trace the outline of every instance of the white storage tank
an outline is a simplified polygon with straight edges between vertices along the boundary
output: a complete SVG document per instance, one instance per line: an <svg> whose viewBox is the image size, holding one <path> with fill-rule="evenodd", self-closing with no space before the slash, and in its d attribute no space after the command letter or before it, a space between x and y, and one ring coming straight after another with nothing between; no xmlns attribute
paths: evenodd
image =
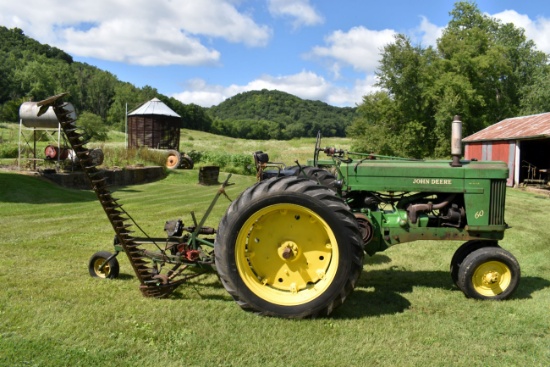
<svg viewBox="0 0 550 367"><path fill-rule="evenodd" d="M19 111L19 115L22 123L25 127L29 128L48 129L58 129L59 123L57 118L52 108L50 106L45 113L40 116L37 116L40 109L36 102L24 102L20 107ZM74 115L73 119L76 119L76 114L74 108L72 104L68 104L67 108L71 110L71 115Z"/></svg>

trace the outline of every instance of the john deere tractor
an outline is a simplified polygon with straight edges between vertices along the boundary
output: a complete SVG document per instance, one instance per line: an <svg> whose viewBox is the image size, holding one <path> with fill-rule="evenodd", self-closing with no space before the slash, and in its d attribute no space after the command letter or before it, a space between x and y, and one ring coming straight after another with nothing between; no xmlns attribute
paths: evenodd
<svg viewBox="0 0 550 367"><path fill-rule="evenodd" d="M208 271L215 270L225 288L242 308L261 314L289 318L300 318L328 315L348 298L362 272L364 253L372 255L394 245L419 240L443 240L464 241L450 261L451 278L468 298L499 300L508 298L518 286L520 271L517 260L498 245L507 227L504 219L507 167L503 162L461 161L461 122L457 117L453 122L452 161L411 160L348 152L334 148L321 148L321 136L317 140L312 161L307 165L286 166L269 162L268 154L255 152L258 182L244 191L229 207L217 228L204 227L205 221L230 178L223 183L200 222L192 212L193 224L186 226L180 219L165 222L166 238L138 237L131 228L133 220L109 190L106 177L95 161L75 123L77 114L71 104L63 101L65 93L36 103L36 113L40 116L52 108L115 232L114 253L99 250L89 260L89 272L95 278L116 278L119 272L118 253L125 252L133 268L144 297L166 297L183 283ZM327 153L328 159L318 160L321 152Z"/></svg>
<svg viewBox="0 0 550 367"><path fill-rule="evenodd" d="M458 116L453 120L453 159L449 161L414 160L353 153L329 147L321 148L319 135L311 165L289 167L270 163L267 153L255 152L259 183L245 191L230 207L220 223L216 240L216 266L222 282L241 307L265 314L287 317L299 317L328 314L343 302L352 290L363 269L363 252L372 255L394 245L419 240L448 240L465 242L456 251L450 262L451 279L469 298L501 300L510 296L518 285L520 270L517 260L498 245L507 227L504 218L506 187L508 168L504 162L461 161L461 123ZM329 159L319 160L319 152L327 153Z"/></svg>

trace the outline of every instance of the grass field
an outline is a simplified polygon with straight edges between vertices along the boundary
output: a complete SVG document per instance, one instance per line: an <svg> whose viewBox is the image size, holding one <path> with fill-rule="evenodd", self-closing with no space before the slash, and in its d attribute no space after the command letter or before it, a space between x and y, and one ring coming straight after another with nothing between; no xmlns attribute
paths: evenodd
<svg viewBox="0 0 550 367"><path fill-rule="evenodd" d="M296 160L305 165L306 159L312 159L316 138L303 138L286 141L274 140L247 140L216 135L204 132L186 129L180 129L180 151L188 153L194 151L210 153L212 152L251 155L255 152L261 150L268 153L272 162L282 162L289 165L295 165ZM17 165L17 152L19 140L19 124L0 122L0 165ZM125 138L123 132L109 131L107 142L91 142L87 147L94 148L101 148L105 151L113 151L124 148ZM349 149L352 140L348 138L322 138L322 147L335 145L342 149ZM48 144L52 144L51 140L46 139L37 142L36 154L38 158L44 158L44 149ZM32 163L23 159L20 163L22 168L30 167ZM105 164L112 165L113 161L123 161L124 159L117 160L106 157ZM22 145L23 149L32 152L32 144L26 147L24 139ZM9 151L13 157L9 158L2 158L4 151ZM48 166L47 162L37 162L38 165ZM24 132L29 140L32 132ZM210 162L204 162L197 165L206 165Z"/></svg>
<svg viewBox="0 0 550 367"><path fill-rule="evenodd" d="M150 299L142 297L134 274L125 256L120 256L121 276L115 280L99 280L88 276L87 261L95 251L112 249L113 232L93 192L64 189L32 176L0 170L0 366L358 366L550 366L550 237L547 231L549 196L514 190L508 190L506 222L512 226L500 244L517 257L522 267L522 281L513 299L501 302L484 302L467 299L452 283L448 271L450 258L460 242L418 242L397 246L365 260L364 270L355 292L331 317L311 320L289 320L261 317L241 310L225 291L214 274L206 276L181 287L169 299ZM164 221L181 217L188 224L191 210L201 217L218 188L198 185L197 170L171 172L166 179L150 184L118 188L115 193L124 207L151 236L163 236ZM254 182L254 177L233 175L227 193L232 198ZM206 224L216 227L229 202L222 197ZM191 142L196 143L202 139L197 136Z"/></svg>

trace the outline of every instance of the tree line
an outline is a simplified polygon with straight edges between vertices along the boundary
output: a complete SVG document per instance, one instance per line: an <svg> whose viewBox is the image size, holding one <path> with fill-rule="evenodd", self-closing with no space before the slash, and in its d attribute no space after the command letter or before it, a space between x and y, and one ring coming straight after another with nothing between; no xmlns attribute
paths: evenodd
<svg viewBox="0 0 550 367"><path fill-rule="evenodd" d="M84 63L74 62L71 56L59 49L42 44L25 36L22 30L0 27L0 121L18 121L18 107L24 101L41 99L62 92L69 92L71 101L82 115L105 127L122 129L127 105L130 110L155 97L159 98L182 117L182 127L248 139L289 139L297 137L312 137L320 130L324 136L347 136L352 138L354 151L419 158L448 156L450 152L450 124L454 115L462 116L464 137L506 118L550 111L550 68L547 54L538 50L533 42L527 39L523 29L499 21L482 13L474 2L461 1L456 3L450 13L451 19L434 47L415 44L406 35L398 34L392 43L383 48L377 72L379 91L366 95L356 108L338 108L319 101L304 100L284 92L263 90L242 93L208 109L192 104L186 105L171 97L164 96L151 86L138 88L129 83L120 81L112 74Z"/></svg>
<svg viewBox="0 0 550 367"><path fill-rule="evenodd" d="M471 2L457 2L450 13L451 19L435 47L430 46L414 45L409 38L402 34L397 35L394 42L384 47L378 71L380 91L364 96L362 104L358 107L357 118L347 132L354 140L353 150L419 158L448 156L450 152L450 124L454 115L460 115L463 122L463 136L469 135L506 118L550 111L550 72L547 55L536 49L535 44L526 38L524 30L511 24L505 24L484 14Z"/></svg>
<svg viewBox="0 0 550 367"><path fill-rule="evenodd" d="M212 120L204 108L193 104L184 104L174 98L163 95L156 89L150 86L139 88L129 83L121 81L111 73L85 63L75 62L70 55L57 48L42 44L24 35L23 31L17 28L9 29L0 25L0 121L18 121L19 106L26 101L38 101L50 96L64 92L69 92L68 99L82 115L91 120L98 121L108 128L124 130L126 109L132 110L156 96L182 117L182 127L197 130L210 131Z"/></svg>
<svg viewBox="0 0 550 367"><path fill-rule="evenodd" d="M108 129L124 130L126 108L130 111L156 96L182 117L182 127L235 137L251 139L288 139L305 136L314 136L318 129L328 136L344 136L346 128L351 124L355 109L334 107L318 101L306 101L286 93L275 91L263 91L242 93L209 109L193 104L184 104L174 98L163 95L150 86L139 88L127 82L120 81L113 74L85 63L75 62L70 55L57 48L42 44L24 35L23 31L17 28L9 29L0 25L0 121L18 121L19 106L26 101L38 101L55 94L69 92L68 99L79 112L79 123L97 140L106 139Z"/></svg>

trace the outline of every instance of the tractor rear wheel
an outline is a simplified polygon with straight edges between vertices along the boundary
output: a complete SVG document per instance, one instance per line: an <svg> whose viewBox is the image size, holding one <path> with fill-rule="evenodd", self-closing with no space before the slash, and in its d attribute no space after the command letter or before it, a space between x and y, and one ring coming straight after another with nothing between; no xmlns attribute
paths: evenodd
<svg viewBox="0 0 550 367"><path fill-rule="evenodd" d="M106 260L110 258L112 254L107 251L100 251L91 256L89 263L89 272L92 277L108 279L113 279L118 277L119 273L119 265L118 260L114 257L105 264Z"/></svg>
<svg viewBox="0 0 550 367"><path fill-rule="evenodd" d="M303 178L307 178L314 181L320 185L327 187L333 191L337 192L339 191L335 184L337 179L334 175L326 170L320 168L309 166L296 167L291 167L296 169L295 176Z"/></svg>
<svg viewBox="0 0 550 367"><path fill-rule="evenodd" d="M503 300L509 297L515 290L519 284L520 274L520 268L518 262L512 254L505 250L499 247L483 247L472 252L463 260L458 272L458 285L467 297L477 299Z"/></svg>
<svg viewBox="0 0 550 367"><path fill-rule="evenodd" d="M496 241L470 240L461 245L455 252L451 260L450 265L450 273L454 284L458 286L458 275L459 269L462 263L467 256L474 251L480 248L485 247L500 247Z"/></svg>
<svg viewBox="0 0 550 367"><path fill-rule="evenodd" d="M328 315L337 307L341 305L354 288L362 269L363 250L361 237L355 218L345 203L331 191L309 180L290 176L263 181L247 189L230 206L220 223L215 243L216 268L222 284L242 308L265 315L289 318L302 318Z"/></svg>

